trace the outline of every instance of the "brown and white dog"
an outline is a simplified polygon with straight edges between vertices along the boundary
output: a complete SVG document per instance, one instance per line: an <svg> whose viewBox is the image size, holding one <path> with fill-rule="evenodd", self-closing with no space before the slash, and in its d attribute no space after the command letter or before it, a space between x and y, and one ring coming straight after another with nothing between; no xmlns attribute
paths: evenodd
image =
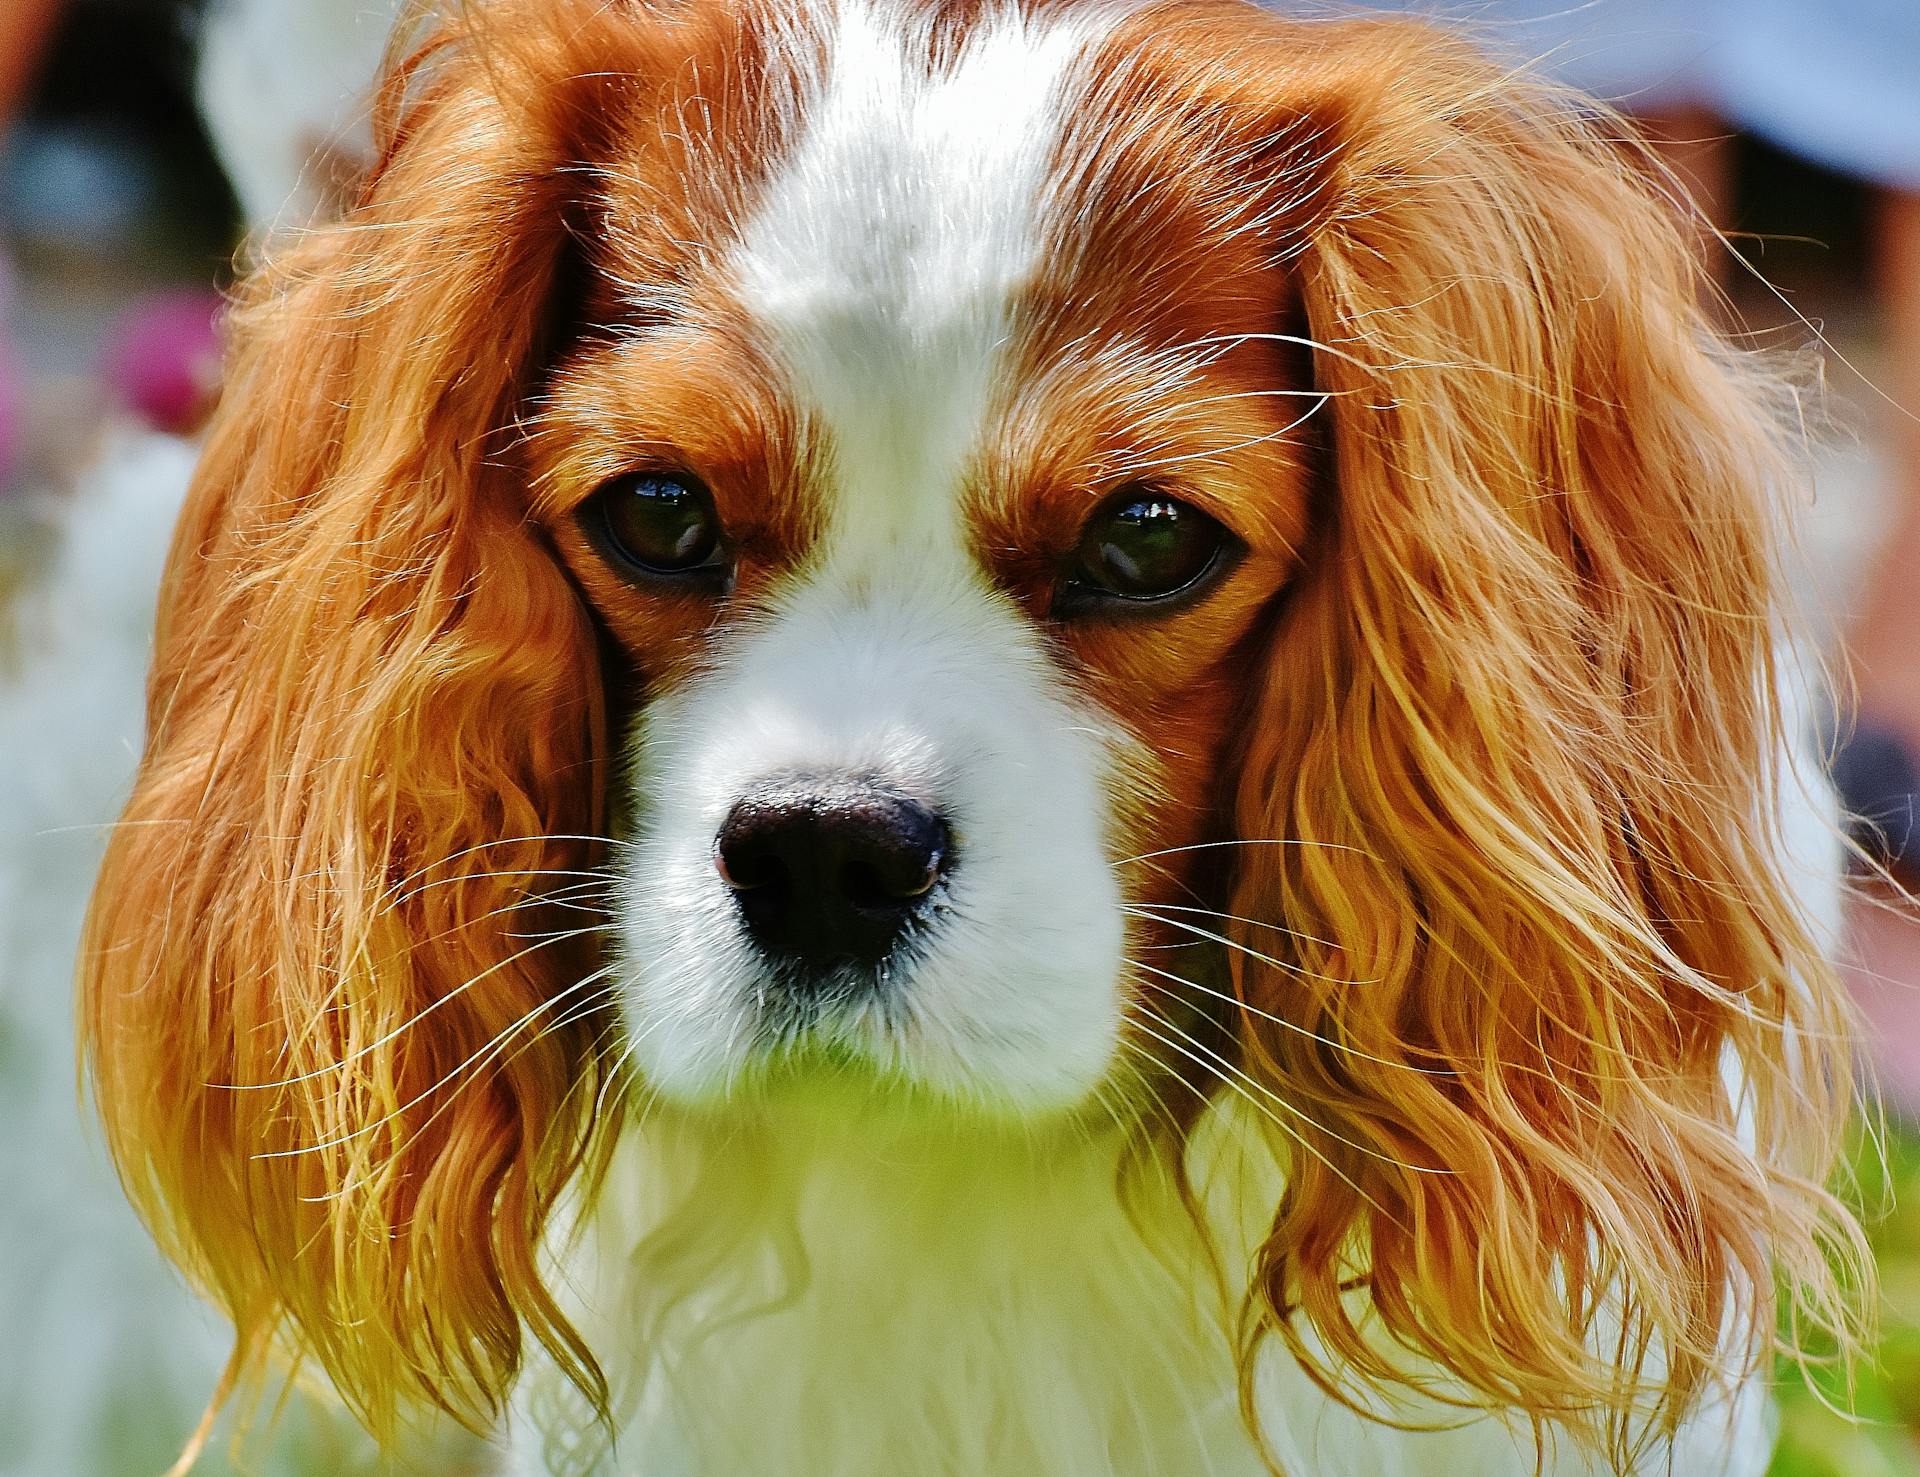
<svg viewBox="0 0 1920 1477"><path fill-rule="evenodd" d="M1819 823L1783 756L1773 505L1790 473L1771 382L1707 329L1673 213L1573 103L1417 23L1282 20L1230 0L485 0L432 29L386 80L374 164L348 217L292 242L245 292L226 390L167 575L141 778L105 863L83 959L83 1021L96 1092L127 1182L163 1244L239 1325L238 1372L278 1347L316 1361L377 1433L422 1402L510 1428L509 1470L677 1477L1392 1477L1437 1471L1759 1473L1778 1286L1799 1318L1846 1329L1833 1265L1857 1254L1852 1222L1823 1189L1848 1092L1843 1000L1815 937Z"/></svg>

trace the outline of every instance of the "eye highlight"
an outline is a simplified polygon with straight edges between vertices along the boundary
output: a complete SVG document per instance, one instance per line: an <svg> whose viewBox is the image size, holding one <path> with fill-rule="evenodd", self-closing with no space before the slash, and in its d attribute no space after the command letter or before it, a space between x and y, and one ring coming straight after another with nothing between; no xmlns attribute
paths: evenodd
<svg viewBox="0 0 1920 1477"><path fill-rule="evenodd" d="M698 479L687 473L639 472L615 477L595 492L581 511L585 529L614 561L645 575L675 577L724 570L726 563L719 522L710 493Z"/></svg>
<svg viewBox="0 0 1920 1477"><path fill-rule="evenodd" d="M1157 489L1135 484L1108 499L1087 523L1056 604L1059 613L1072 614L1092 608L1166 603L1209 582L1210 576L1223 571L1238 544L1228 530L1210 515Z"/></svg>

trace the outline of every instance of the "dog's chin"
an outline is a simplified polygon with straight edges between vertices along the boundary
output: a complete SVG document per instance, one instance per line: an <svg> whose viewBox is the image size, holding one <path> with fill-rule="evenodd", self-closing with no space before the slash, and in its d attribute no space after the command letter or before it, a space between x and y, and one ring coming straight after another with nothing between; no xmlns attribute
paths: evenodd
<svg viewBox="0 0 1920 1477"><path fill-rule="evenodd" d="M691 1097L677 1096L677 1107L709 1116L747 1115L780 1126L828 1131L842 1125L907 1134L972 1126L1012 1128L1074 1119L1089 1106L1097 1091L1051 1101L1017 1096L988 1082L962 1086L914 1071L908 1066L886 1064L832 1041L803 1040L757 1056L734 1078Z"/></svg>
<svg viewBox="0 0 1920 1477"><path fill-rule="evenodd" d="M1106 1118L1121 1056L1118 1005L1099 1019L1087 1016L1052 1038L977 1022L938 1023L917 1017L894 997L861 990L850 980L799 1006L758 989L698 991L724 1004L667 1003L645 991L628 990L623 1006L628 1061L644 1101L704 1115L735 1113L923 1125L1068 1122L1092 1113ZM1119 986L1081 984L1081 993L1119 1000Z"/></svg>

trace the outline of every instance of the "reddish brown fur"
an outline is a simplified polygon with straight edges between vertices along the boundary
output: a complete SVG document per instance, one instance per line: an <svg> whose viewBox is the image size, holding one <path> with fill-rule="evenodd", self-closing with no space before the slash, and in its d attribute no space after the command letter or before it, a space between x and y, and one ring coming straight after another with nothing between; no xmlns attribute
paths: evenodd
<svg viewBox="0 0 1920 1477"><path fill-rule="evenodd" d="M397 69L384 94L381 154L347 223L312 235L255 281L235 321L236 355L163 595L142 780L106 863L90 925L82 1008L96 1088L129 1188L166 1246L234 1317L252 1349L265 1329L317 1357L376 1430L420 1397L472 1417L495 1409L529 1330L593 1388L598 1372L545 1293L533 1250L559 1189L581 1166L597 1104L601 1033L576 1011L592 950L576 941L525 942L558 922L524 900L590 862L603 800L604 703L589 616L533 525L521 480L502 457L587 187L580 164L616 157L657 208L702 180L662 141L690 56L723 71L744 53L738 18L713 12L668 24L621 10L511 23L501 7L474 37L454 25Z"/></svg>
<svg viewBox="0 0 1920 1477"><path fill-rule="evenodd" d="M1191 797L1209 773L1238 771L1238 863L1229 905L1242 1063L1288 1107L1291 1172L1247 1319L1249 1348L1273 1330L1337 1392L1407 1378L1407 1351L1435 1359L1488 1399L1605 1438L1624 1464L1645 1399L1676 1417L1725 1358L1729 1326L1769 1344L1777 1270L1821 1319L1846 1325L1827 1257L1858 1266L1857 1233L1821 1188L1846 1096L1845 1003L1782 875L1765 802L1780 728L1771 685L1778 612L1768 545L1788 467L1761 379L1726 356L1696 306L1687 249L1666 208L1559 96L1500 75L1464 48L1402 23L1286 26L1194 4L1157 12L1106 127L1151 116L1162 152L1142 174L1178 198L1199 161L1220 215L1253 200L1268 252L1268 325L1300 294L1336 483L1318 547L1268 647L1258 703L1232 763L1222 702L1164 747L1191 760L1168 788ZM1235 646L1177 632L1164 669L1223 686ZM1740 1148L1723 1066L1730 1050L1749 1079L1761 1155ZM1283 470L1238 508L1298 509L1300 481ZM1620 1344L1594 1350L1589 1320L1608 1302L1626 1319ZM1231 288L1233 254L1198 232L1211 283ZM1358 1277L1387 1337L1368 1331L1347 1291ZM1641 1383L1650 1346L1667 1368ZM1137 730L1160 747L1159 712Z"/></svg>

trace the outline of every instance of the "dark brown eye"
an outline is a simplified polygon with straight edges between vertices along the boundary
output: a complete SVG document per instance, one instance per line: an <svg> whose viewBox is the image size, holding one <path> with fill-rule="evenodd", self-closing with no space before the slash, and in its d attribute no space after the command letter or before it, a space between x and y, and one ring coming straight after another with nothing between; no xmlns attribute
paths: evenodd
<svg viewBox="0 0 1920 1477"><path fill-rule="evenodd" d="M1067 604L1087 605L1113 601L1150 602L1165 600L1201 583L1209 573L1222 566L1233 537L1216 519L1184 502L1150 488L1127 488L1106 503L1087 524L1063 593Z"/></svg>
<svg viewBox="0 0 1920 1477"><path fill-rule="evenodd" d="M658 575L682 575L724 567L719 523L707 488L687 473L632 473L613 479L595 493L587 506L588 533L599 533L612 555L641 572Z"/></svg>

